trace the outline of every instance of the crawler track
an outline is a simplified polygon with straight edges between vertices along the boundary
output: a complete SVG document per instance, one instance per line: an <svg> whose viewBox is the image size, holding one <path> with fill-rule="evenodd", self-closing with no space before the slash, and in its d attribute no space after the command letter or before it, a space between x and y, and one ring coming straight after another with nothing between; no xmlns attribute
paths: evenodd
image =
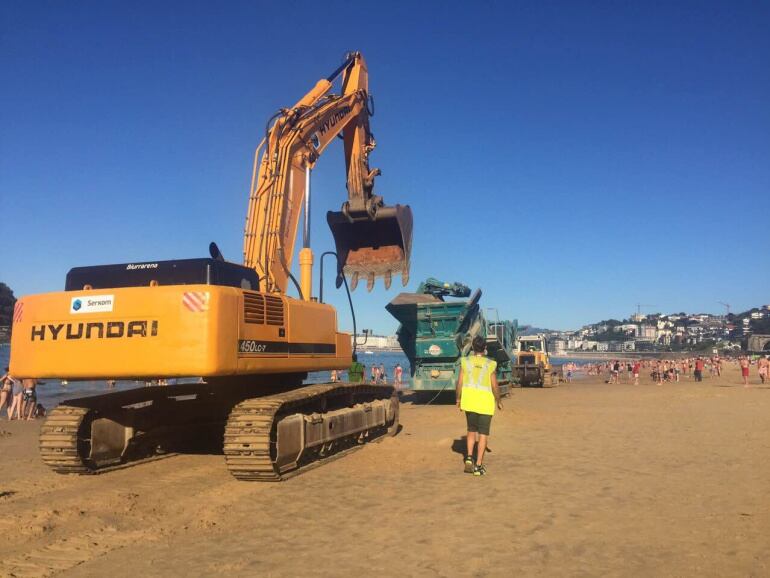
<svg viewBox="0 0 770 578"><path fill-rule="evenodd" d="M40 454L43 462L58 473L88 474L92 471L84 462L81 456L84 440L78 435L89 410L85 408L62 405L49 412L48 416L41 429L39 440Z"/></svg>
<svg viewBox="0 0 770 578"><path fill-rule="evenodd" d="M231 413L225 429L224 450L227 465L231 474L239 480L258 481L280 481L342 454L367 440L389 433L394 434L398 426L397 401L395 401L396 415L392 423L367 429L359 429L303 454L303 461L287 471L276 463L277 449L277 424L281 418L291 414L306 414L315 412L318 406L325 406L345 398L363 404L392 398L394 391L393 387L355 384L319 384L267 397L248 399L238 404ZM342 405L350 406L349 402Z"/></svg>
<svg viewBox="0 0 770 578"><path fill-rule="evenodd" d="M101 473L172 455L178 451L204 447L215 453L221 449L223 440L227 466L235 477L242 480L278 481L342 455L365 442L396 430L398 426L398 402L392 387L360 384L325 384L291 387L279 383L255 386L223 388L196 384L136 389L68 401L51 411L41 429L39 444L41 458L46 465L61 474L84 474ZM297 454L297 459L287 464L285 448L288 440ZM284 452L278 457L278 426L280 422ZM107 430L98 425L106 420L112 424Z"/></svg>

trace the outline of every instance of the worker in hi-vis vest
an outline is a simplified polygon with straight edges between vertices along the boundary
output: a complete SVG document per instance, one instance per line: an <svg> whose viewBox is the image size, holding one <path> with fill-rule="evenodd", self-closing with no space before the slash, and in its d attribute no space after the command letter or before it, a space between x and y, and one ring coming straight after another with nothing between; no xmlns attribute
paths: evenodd
<svg viewBox="0 0 770 578"><path fill-rule="evenodd" d="M487 474L483 460L490 431L491 421L496 407L503 410L496 375L497 363L485 356L486 344L484 338L477 336L472 341L473 354L460 360L460 369L456 389L457 404L466 415L467 425L467 451L464 462L464 471L479 477ZM476 459L474 464L473 451L477 443Z"/></svg>

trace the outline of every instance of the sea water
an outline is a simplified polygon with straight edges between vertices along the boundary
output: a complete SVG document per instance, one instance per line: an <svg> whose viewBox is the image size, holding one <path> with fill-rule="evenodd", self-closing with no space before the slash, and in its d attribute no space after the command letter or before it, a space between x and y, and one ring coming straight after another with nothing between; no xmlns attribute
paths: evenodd
<svg viewBox="0 0 770 578"><path fill-rule="evenodd" d="M67 399L85 397L145 386L145 381L125 380L118 380L113 388L109 388L105 380L95 380L73 381L64 384L60 379L46 379L40 381L37 386L38 403L42 404L46 409L51 409ZM358 357L359 362L365 365L365 377L369 379L371 366L383 364L387 375L388 383L392 383L396 364L400 364L404 370L402 379L407 381L409 373L409 365L406 356L401 352L377 352L370 354L359 352ZM5 368L9 365L10 349L9 344L0 344L0 373L5 373ZM330 381L330 371L308 373L307 383L321 383ZM188 377L190 378L168 379L169 384L196 382L198 377ZM347 371L342 371L339 377L342 382L347 379Z"/></svg>

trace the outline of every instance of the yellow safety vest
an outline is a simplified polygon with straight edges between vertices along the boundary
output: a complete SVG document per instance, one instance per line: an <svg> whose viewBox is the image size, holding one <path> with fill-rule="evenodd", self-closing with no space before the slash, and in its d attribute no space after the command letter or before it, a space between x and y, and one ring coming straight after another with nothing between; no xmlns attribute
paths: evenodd
<svg viewBox="0 0 770 578"><path fill-rule="evenodd" d="M473 355L461 359L462 375L461 410L487 415L494 415L496 406L491 377L496 369L496 362L483 356Z"/></svg>

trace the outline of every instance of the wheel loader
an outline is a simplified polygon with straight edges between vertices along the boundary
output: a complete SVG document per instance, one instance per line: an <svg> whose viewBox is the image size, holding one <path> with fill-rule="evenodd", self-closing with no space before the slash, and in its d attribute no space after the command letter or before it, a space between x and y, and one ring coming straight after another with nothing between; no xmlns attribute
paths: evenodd
<svg viewBox="0 0 770 578"><path fill-rule="evenodd" d="M514 379L523 387L553 387L559 384L559 377L550 362L546 339L543 334L527 336L520 336L517 340L516 346L515 361L513 368Z"/></svg>

